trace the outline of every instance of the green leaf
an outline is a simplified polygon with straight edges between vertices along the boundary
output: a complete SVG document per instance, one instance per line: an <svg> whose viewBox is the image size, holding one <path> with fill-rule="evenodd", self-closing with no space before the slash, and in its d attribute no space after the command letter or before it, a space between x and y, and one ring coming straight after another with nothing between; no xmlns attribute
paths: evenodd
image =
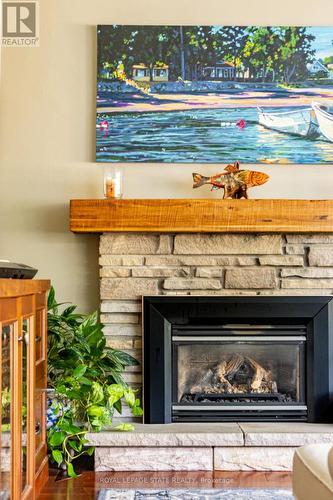
<svg viewBox="0 0 333 500"><path fill-rule="evenodd" d="M100 403L102 400L103 402L104 396L103 387L97 382L93 382L91 386L91 390L90 397L92 403Z"/></svg>
<svg viewBox="0 0 333 500"><path fill-rule="evenodd" d="M51 404L51 407L54 412L59 411L61 407L61 406L58 400L54 399Z"/></svg>
<svg viewBox="0 0 333 500"><path fill-rule="evenodd" d="M128 406L133 407L135 404L135 395L131 389L127 389L129 390L125 390L124 393L125 402L126 402Z"/></svg>
<svg viewBox="0 0 333 500"><path fill-rule="evenodd" d="M11 399L11 395L9 389L6 387L5 387L2 392L1 397L1 403L3 408L9 406Z"/></svg>
<svg viewBox="0 0 333 500"><path fill-rule="evenodd" d="M82 448L82 445L81 445L77 442L74 440L69 440L68 443L71 447L72 448L77 452L81 452Z"/></svg>
<svg viewBox="0 0 333 500"><path fill-rule="evenodd" d="M101 420L95 419L91 422L91 424L93 428L94 432L100 432L103 426L103 422L99 421Z"/></svg>
<svg viewBox="0 0 333 500"><path fill-rule="evenodd" d="M103 417L105 412L105 410L103 406L91 405L91 406L87 408L87 413L89 416L98 417Z"/></svg>
<svg viewBox="0 0 333 500"><path fill-rule="evenodd" d="M118 425L113 429L117 430L122 431L132 431L134 430L134 426L131 424L127 423L123 423Z"/></svg>
<svg viewBox="0 0 333 500"><path fill-rule="evenodd" d="M111 384L106 388L106 392L107 392L109 396L108 398L108 402L110 406L114 405L117 401L123 397L124 393L124 387L123 387L119 384Z"/></svg>
<svg viewBox="0 0 333 500"><path fill-rule="evenodd" d="M48 308L49 310L53 308L54 308L55 304L55 291L52 285L49 291L48 298Z"/></svg>
<svg viewBox="0 0 333 500"><path fill-rule="evenodd" d="M73 478L77 478L78 476L75 472L74 468L72 463L67 463L67 472L68 476Z"/></svg>
<svg viewBox="0 0 333 500"><path fill-rule="evenodd" d="M141 407L136 406L132 408L132 412L133 416L141 416L143 415L143 411Z"/></svg>
<svg viewBox="0 0 333 500"><path fill-rule="evenodd" d="M85 373L87 369L87 366L83 364L79 364L74 370L73 373L73 377L77 378L78 379L82 377Z"/></svg>
<svg viewBox="0 0 333 500"><path fill-rule="evenodd" d="M58 425L61 429L63 431L68 434L73 435L74 435L82 431L81 427L74 425L69 422L63 421L63 422L58 424Z"/></svg>
<svg viewBox="0 0 333 500"><path fill-rule="evenodd" d="M76 305L72 305L70 306L63 311L62 315L66 317L67 317L71 316L73 312L74 312L77 307Z"/></svg>
<svg viewBox="0 0 333 500"><path fill-rule="evenodd" d="M85 337L87 341L90 346L97 345L100 340L101 340L102 334L99 324L98 327L95 328Z"/></svg>
<svg viewBox="0 0 333 500"><path fill-rule="evenodd" d="M72 346L67 350L70 350L68 351L76 356L77 356L78 360L83 361L84 361L84 355L80 349L76 346ZM71 361L73 364L73 359ZM75 357L74 358L75 360Z"/></svg>
<svg viewBox="0 0 333 500"><path fill-rule="evenodd" d="M115 408L120 415L122 412L122 407L121 400L118 400L118 401L114 403L113 407Z"/></svg>
<svg viewBox="0 0 333 500"><path fill-rule="evenodd" d="M92 426L97 427L101 426L101 422L96 418L92 420L91 423Z"/></svg>
<svg viewBox="0 0 333 500"><path fill-rule="evenodd" d="M123 386L124 388L126 385L126 383L124 382L122 377L120 373L119 373L114 370L112 370L112 374L110 374L110 378L116 383Z"/></svg>
<svg viewBox="0 0 333 500"><path fill-rule="evenodd" d="M52 452L52 456L57 464L59 468L60 466L63 461L63 455L61 451L59 450L53 450Z"/></svg>
<svg viewBox="0 0 333 500"><path fill-rule="evenodd" d="M49 442L52 447L56 447L61 445L63 442L66 436L65 432L59 431L55 431L51 436L49 440Z"/></svg>
<svg viewBox="0 0 333 500"><path fill-rule="evenodd" d="M139 364L139 362L133 357L127 353L122 351L114 350L113 351L113 355L122 365L127 366L135 366Z"/></svg>
<svg viewBox="0 0 333 500"><path fill-rule="evenodd" d="M81 400L81 393L78 391L72 390L68 390L66 393L66 394L70 399L77 400Z"/></svg>
<svg viewBox="0 0 333 500"><path fill-rule="evenodd" d="M56 387L56 391L61 394L65 394L67 391L67 389L65 385L61 384Z"/></svg>
<svg viewBox="0 0 333 500"><path fill-rule="evenodd" d="M87 386L91 386L93 382L87 378L85 377L81 377L80 379L80 383Z"/></svg>
<svg viewBox="0 0 333 500"><path fill-rule="evenodd" d="M84 451L90 456L92 456L95 450L95 447L90 447Z"/></svg>

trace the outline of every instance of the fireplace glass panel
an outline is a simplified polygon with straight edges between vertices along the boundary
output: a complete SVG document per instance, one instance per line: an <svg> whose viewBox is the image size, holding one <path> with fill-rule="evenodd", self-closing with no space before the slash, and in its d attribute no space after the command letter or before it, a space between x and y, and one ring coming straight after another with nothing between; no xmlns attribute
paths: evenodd
<svg viewBox="0 0 333 500"><path fill-rule="evenodd" d="M305 394L304 341L236 341L229 342L220 340L214 341L174 342L174 367L173 404L193 405L258 404L288 405L305 403Z"/></svg>

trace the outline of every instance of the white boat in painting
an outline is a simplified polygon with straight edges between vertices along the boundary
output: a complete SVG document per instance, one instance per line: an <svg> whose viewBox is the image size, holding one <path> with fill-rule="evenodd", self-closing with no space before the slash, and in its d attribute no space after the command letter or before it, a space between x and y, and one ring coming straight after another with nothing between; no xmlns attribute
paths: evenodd
<svg viewBox="0 0 333 500"><path fill-rule="evenodd" d="M322 103L312 102L312 108L314 111L319 125L320 131L324 137L328 139L329 141L333 142L333 109L328 107Z"/></svg>
<svg viewBox="0 0 333 500"><path fill-rule="evenodd" d="M310 138L314 138L319 136L318 124L316 120L315 115L311 108L298 109L290 111L275 112L266 112L264 109L257 107L258 112L259 124L267 128L275 130L284 133L292 134Z"/></svg>

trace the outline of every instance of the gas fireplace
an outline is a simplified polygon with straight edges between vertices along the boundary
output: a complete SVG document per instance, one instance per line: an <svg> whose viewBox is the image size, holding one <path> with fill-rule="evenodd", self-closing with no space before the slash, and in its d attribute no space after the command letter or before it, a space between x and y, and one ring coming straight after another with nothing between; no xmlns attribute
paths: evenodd
<svg viewBox="0 0 333 500"><path fill-rule="evenodd" d="M329 417L332 395L332 339L332 297L251 297L247 298L223 297L144 297L144 406L146 423L188 422L203 421L299 421L320 422L329 421Z"/></svg>
<svg viewBox="0 0 333 500"><path fill-rule="evenodd" d="M275 420L277 416L294 420L306 420L307 410L305 399L305 367L306 329L303 325L285 326L240 324L230 325L226 324L219 327L207 328L203 330L199 327L175 328L172 337L172 410L174 420L192 421L198 419L219 420L222 412L225 420L241 420L250 416L260 416Z"/></svg>

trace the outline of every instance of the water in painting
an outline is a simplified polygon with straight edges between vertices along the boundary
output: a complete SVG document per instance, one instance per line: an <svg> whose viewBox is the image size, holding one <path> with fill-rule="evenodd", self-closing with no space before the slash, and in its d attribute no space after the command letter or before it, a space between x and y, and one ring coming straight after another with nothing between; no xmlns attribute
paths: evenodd
<svg viewBox="0 0 333 500"><path fill-rule="evenodd" d="M101 25L97 27L98 41L96 146L96 161L106 162L227 163L236 159L243 163L331 164L333 160L333 27L296 27L278 26L274 27L208 26L147 26Z"/></svg>

